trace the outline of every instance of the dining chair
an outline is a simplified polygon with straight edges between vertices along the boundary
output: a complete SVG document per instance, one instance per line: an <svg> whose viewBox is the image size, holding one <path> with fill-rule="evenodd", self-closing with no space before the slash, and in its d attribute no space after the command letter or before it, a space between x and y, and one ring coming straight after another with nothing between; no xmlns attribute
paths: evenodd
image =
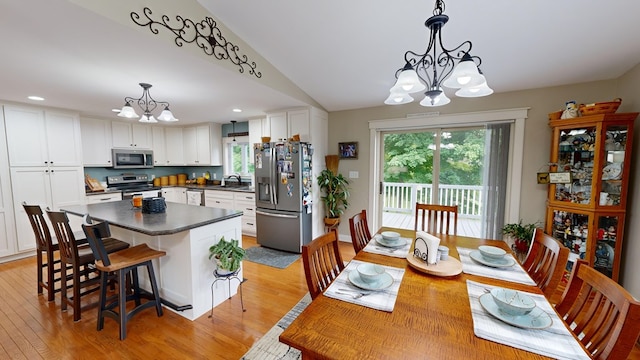
<svg viewBox="0 0 640 360"><path fill-rule="evenodd" d="M100 291L97 330L102 330L104 326L104 317L110 317L119 323L119 338L123 341L126 337L126 326L131 317L143 310L150 307L155 307L158 317L162 316L163 312L152 260L165 256L166 252L149 248L147 244L142 244L110 253L105 246L105 240L110 237L109 225L107 221L94 224L83 224L82 227L95 257L95 266L100 272ZM139 284L138 271L139 266L146 268L152 292L141 291ZM110 279L118 283L118 289L117 294L107 297L107 287ZM135 306L127 311L127 302L134 300ZM129 291L127 279L129 275L132 280L132 287ZM143 303L141 299L150 300Z"/></svg>
<svg viewBox="0 0 640 360"><path fill-rule="evenodd" d="M560 301L555 307L559 315L578 338L593 359L607 359L611 360L626 359L633 348L640 333L640 303L620 285L610 278L589 266L587 261L578 258L573 266L569 283L564 292Z"/></svg>
<svg viewBox="0 0 640 360"><path fill-rule="evenodd" d="M569 256L570 250L550 235L544 233L542 229L536 228L534 232L533 240L526 258L523 264L523 267L550 301L562 279Z"/></svg>
<svg viewBox="0 0 640 360"><path fill-rule="evenodd" d="M416 203L415 218L415 225L414 230L417 231L419 230L433 233L448 234L452 231L453 235L457 235L458 208L457 204L452 206Z"/></svg>
<svg viewBox="0 0 640 360"><path fill-rule="evenodd" d="M99 280L99 276L94 276L96 272L90 265L94 264L95 259L91 249L88 245L79 245L69 223L66 212L47 210L47 214L54 229L55 234L58 241L61 266L61 285L60 289L61 295L61 310L66 312L68 305L71 305L74 312L74 321L79 321L81 318L81 311L97 305L97 302L87 304L83 307L81 304L81 298L98 290ZM107 246L110 252L117 251L129 247L128 243L115 239L109 239ZM72 296L69 297L68 290L72 290ZM71 274L67 273L71 270Z"/></svg>
<svg viewBox="0 0 640 360"><path fill-rule="evenodd" d="M356 254L365 247L372 238L368 226L366 214L366 210L364 209L359 213L358 213L349 219L349 223L350 233L354 250Z"/></svg>
<svg viewBox="0 0 640 360"><path fill-rule="evenodd" d="M337 231L335 229L318 237L306 245L302 246L302 257L306 280L310 294L313 300L326 289L345 268L339 249Z"/></svg>

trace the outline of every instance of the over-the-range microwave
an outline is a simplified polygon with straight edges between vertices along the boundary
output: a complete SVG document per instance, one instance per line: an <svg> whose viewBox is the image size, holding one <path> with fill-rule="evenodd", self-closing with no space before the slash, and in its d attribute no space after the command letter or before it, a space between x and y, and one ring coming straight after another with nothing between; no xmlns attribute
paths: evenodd
<svg viewBox="0 0 640 360"><path fill-rule="evenodd" d="M154 164L153 157L153 150L146 150L122 148L113 148L112 151L113 169L123 169L146 168L153 168Z"/></svg>

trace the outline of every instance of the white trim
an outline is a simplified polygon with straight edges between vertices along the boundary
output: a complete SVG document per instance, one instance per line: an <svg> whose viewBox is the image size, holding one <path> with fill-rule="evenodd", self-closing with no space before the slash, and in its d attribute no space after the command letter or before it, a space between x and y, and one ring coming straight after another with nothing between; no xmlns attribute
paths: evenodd
<svg viewBox="0 0 640 360"><path fill-rule="evenodd" d="M511 136L509 156L509 177L507 181L507 202L505 206L505 223L517 222L519 218L522 178L522 171L524 147L524 130L529 108L515 108L498 110L452 114L434 115L426 114L420 117L374 120L369 121L370 137L370 171L369 175L370 181L369 207L368 212L377 216L371 216L372 226L375 230L380 227L381 219L378 212L379 206L378 185L380 181L380 170L381 162L379 158L381 143L380 133L384 131L391 131L415 129L423 129L431 127L448 127L475 126L489 122L506 121L514 121L513 131Z"/></svg>

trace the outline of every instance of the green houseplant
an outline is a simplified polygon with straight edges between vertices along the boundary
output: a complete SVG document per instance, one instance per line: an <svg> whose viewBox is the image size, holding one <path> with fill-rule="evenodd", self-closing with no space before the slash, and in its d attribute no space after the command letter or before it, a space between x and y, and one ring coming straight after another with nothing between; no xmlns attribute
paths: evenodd
<svg viewBox="0 0 640 360"><path fill-rule="evenodd" d="M324 169L317 178L318 184L320 188L324 193L321 197L325 207L326 214L325 223L338 222L340 217L349 206L348 199L350 195L348 188L349 183L347 179L342 176L342 174L336 174L328 169Z"/></svg>
<svg viewBox="0 0 640 360"><path fill-rule="evenodd" d="M226 241L223 235L217 244L212 245L209 249L209 259L215 258L218 268L218 273L223 274L236 272L240 267L241 261L245 258L246 252L239 244L239 240L231 239L230 241Z"/></svg>
<svg viewBox="0 0 640 360"><path fill-rule="evenodd" d="M517 253L522 254L526 254L528 251L537 225L535 223L529 224L523 224L521 219L518 223L505 224L502 229L503 235L512 237L514 239L513 250Z"/></svg>

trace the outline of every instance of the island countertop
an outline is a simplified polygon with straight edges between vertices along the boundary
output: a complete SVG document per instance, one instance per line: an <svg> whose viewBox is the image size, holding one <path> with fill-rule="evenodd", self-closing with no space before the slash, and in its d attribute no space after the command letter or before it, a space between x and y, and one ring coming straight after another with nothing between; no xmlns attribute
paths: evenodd
<svg viewBox="0 0 640 360"><path fill-rule="evenodd" d="M243 216L241 211L206 207L167 202L165 213L145 214L139 209L133 209L130 199L121 201L92 204L64 206L60 209L81 217L88 213L93 220L107 221L112 225L152 236L161 235L168 235L184 231L236 217Z"/></svg>

